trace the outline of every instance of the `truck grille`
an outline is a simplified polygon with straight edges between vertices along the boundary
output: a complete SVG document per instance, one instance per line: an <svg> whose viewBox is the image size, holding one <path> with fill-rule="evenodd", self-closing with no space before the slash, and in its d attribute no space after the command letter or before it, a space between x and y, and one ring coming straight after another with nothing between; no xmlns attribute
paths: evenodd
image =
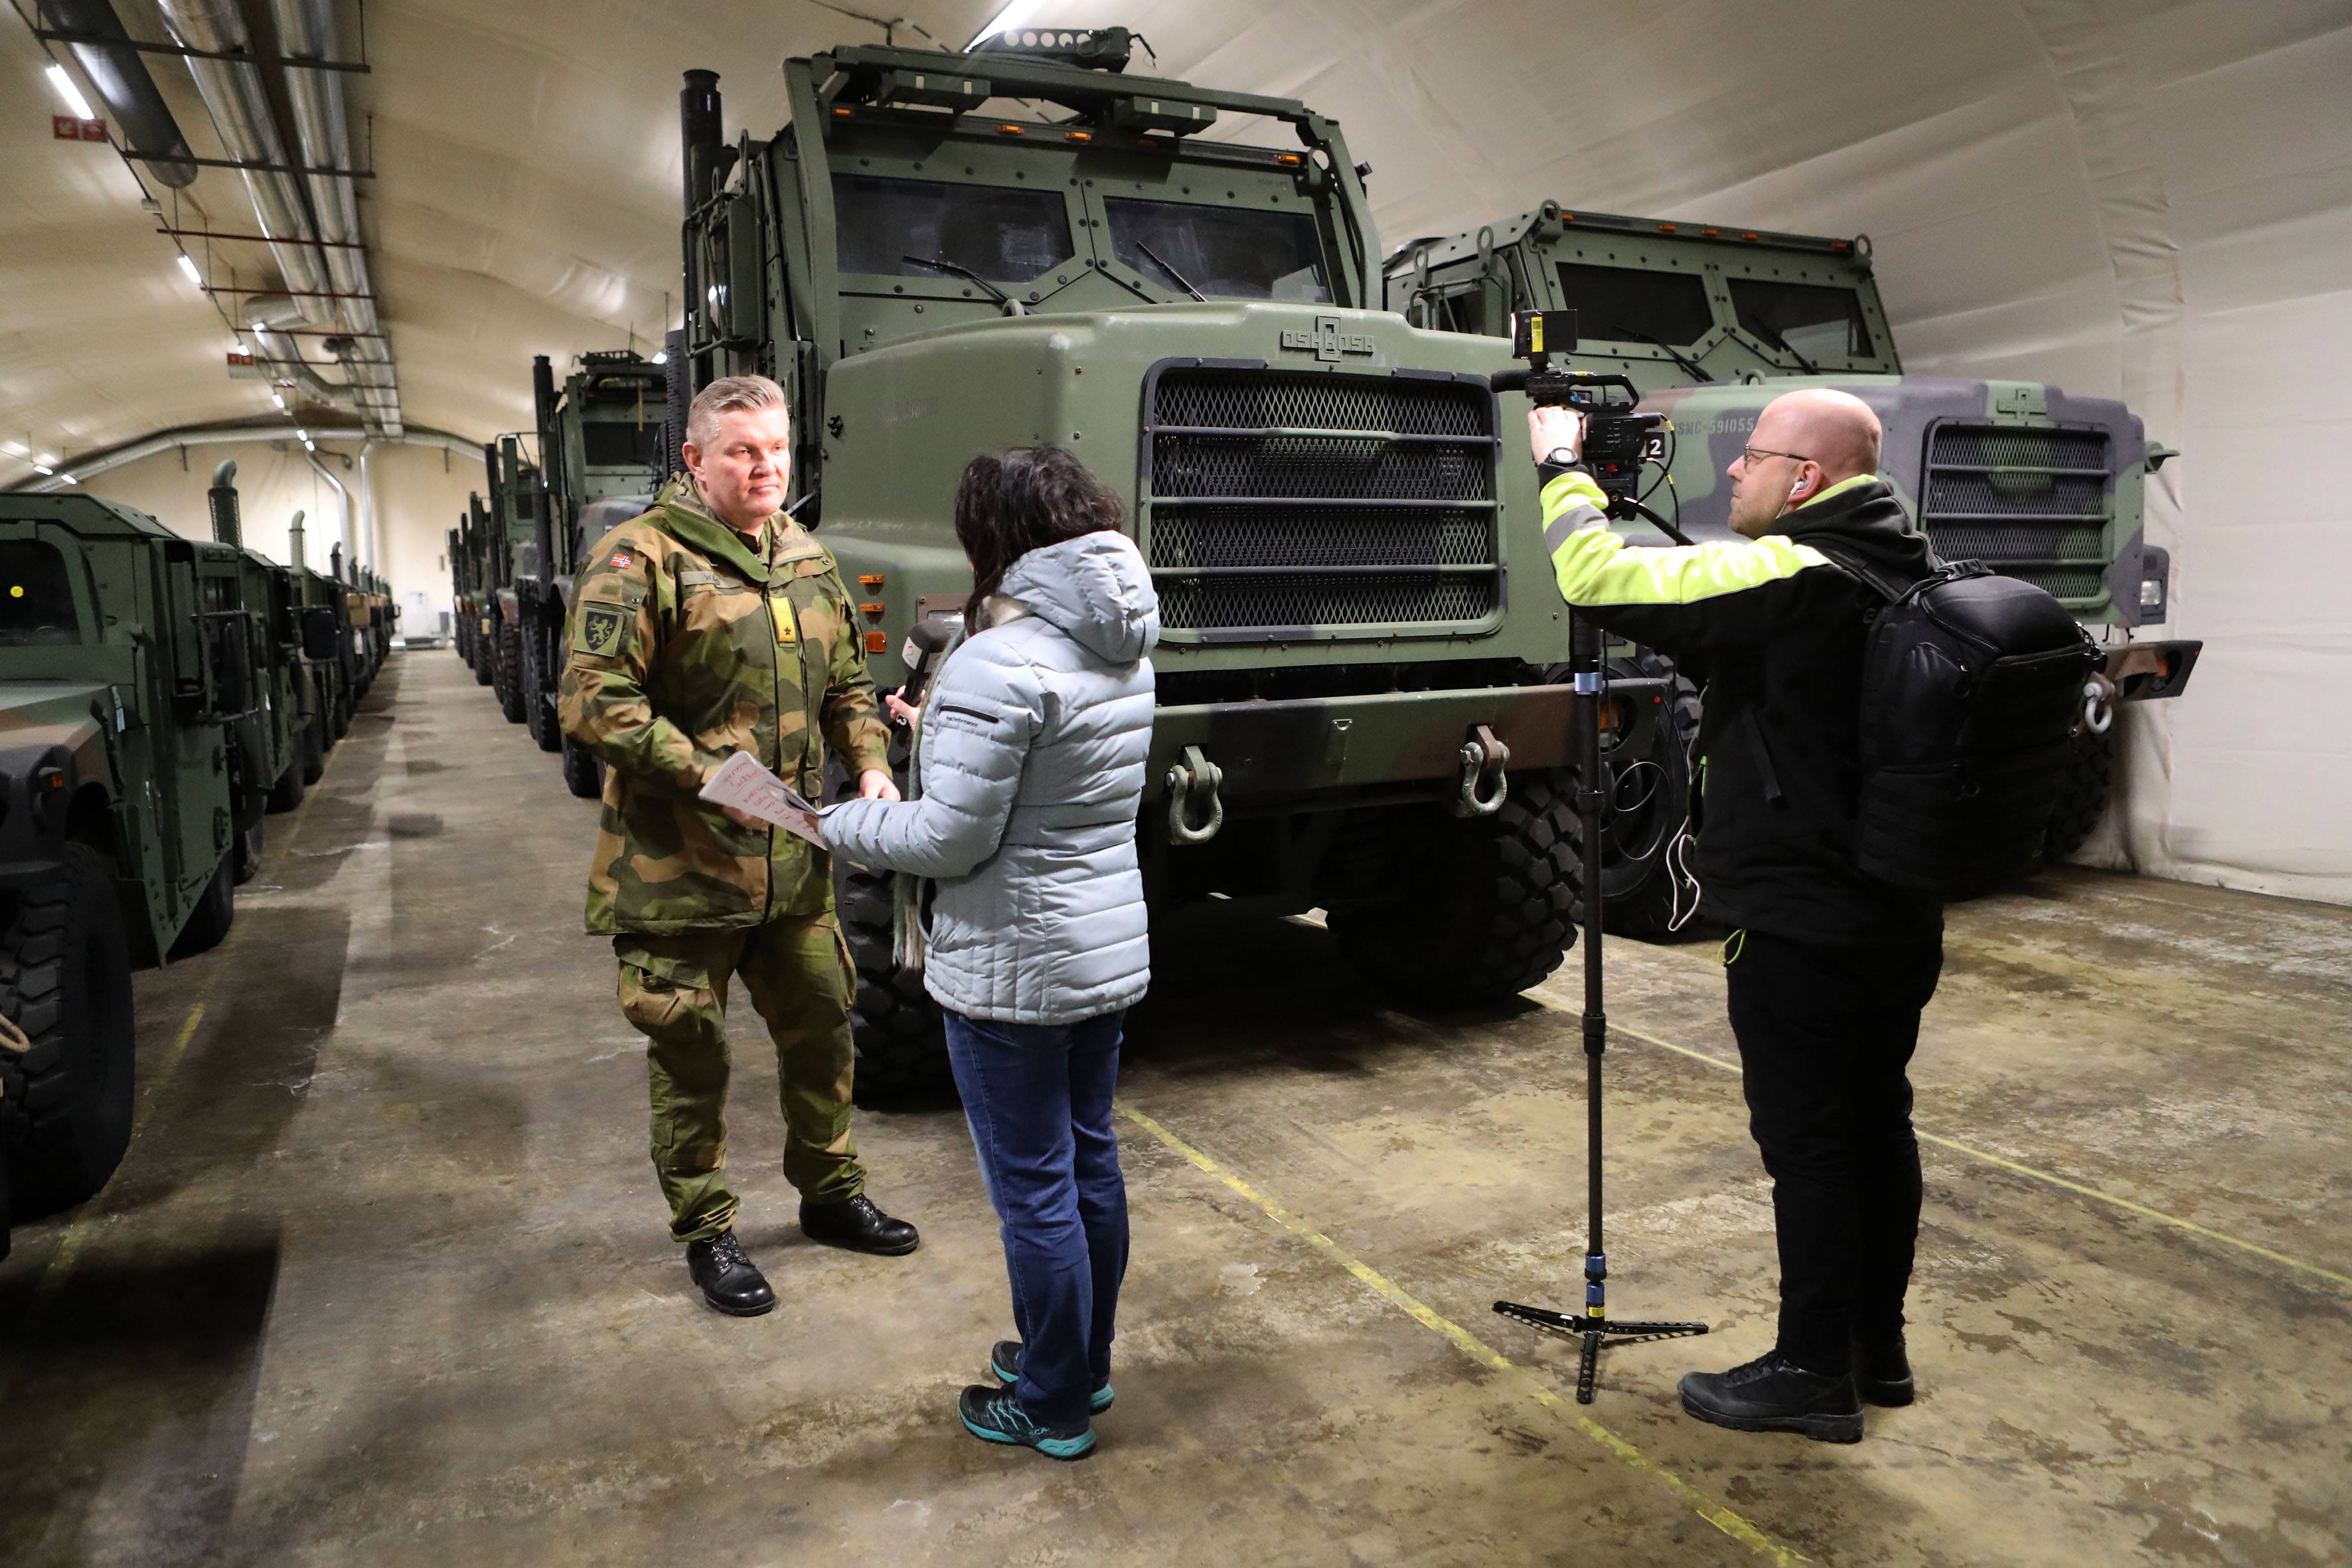
<svg viewBox="0 0 2352 1568"><path fill-rule="evenodd" d="M2109 435L2105 430L1940 424L1932 432L1921 500L1921 524L1937 552L1947 559L1972 559L2042 587L2074 610L2096 609L2104 603L2108 533L2114 509Z"/></svg>
<svg viewBox="0 0 2352 1568"><path fill-rule="evenodd" d="M1149 391L1143 527L1165 627L1216 640L1262 641L1299 637L1309 628L1453 629L1488 619L1501 605L1495 487L1496 452L1492 395L1478 380L1289 372L1181 363L1160 366Z"/></svg>

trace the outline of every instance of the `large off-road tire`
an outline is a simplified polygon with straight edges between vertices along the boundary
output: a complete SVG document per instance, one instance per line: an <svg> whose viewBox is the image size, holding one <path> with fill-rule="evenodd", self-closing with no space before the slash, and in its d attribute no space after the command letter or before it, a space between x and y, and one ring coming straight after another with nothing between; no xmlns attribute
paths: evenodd
<svg viewBox="0 0 2352 1568"><path fill-rule="evenodd" d="M298 809L306 797L308 784L304 769L308 759L308 731L298 739L298 754L271 786L268 795L267 809L270 814L287 814Z"/></svg>
<svg viewBox="0 0 2352 1568"><path fill-rule="evenodd" d="M322 776L329 742L326 737L326 721L323 713L314 711L305 722L301 735L299 771L305 786L317 784Z"/></svg>
<svg viewBox="0 0 2352 1568"><path fill-rule="evenodd" d="M470 668L474 661L473 646L473 629L468 618L461 615L453 617L453 646L460 660Z"/></svg>
<svg viewBox="0 0 2352 1568"><path fill-rule="evenodd" d="M0 1051L0 1134L18 1217L31 1217L83 1201L102 1188L123 1155L131 1131L135 1047L129 947L109 859L86 845L68 843L57 875L19 890L0 937L0 1009L28 1036L32 1048L19 1056Z"/></svg>
<svg viewBox="0 0 2352 1568"><path fill-rule="evenodd" d="M236 885L242 886L251 881L258 873L264 851L264 830L261 822L257 822L252 827L236 836L233 841L231 859Z"/></svg>
<svg viewBox="0 0 2352 1568"><path fill-rule="evenodd" d="M940 1008L925 991L919 972L905 970L897 963L893 921L896 874L865 870L835 858L832 865L837 918L856 972L850 1017L856 1054L855 1092L861 1104L934 1091L952 1081ZM894 731L889 755L895 778L903 793L907 785L908 755L904 731ZM827 763L826 799L845 799L855 793L845 771L837 761Z"/></svg>
<svg viewBox="0 0 2352 1568"><path fill-rule="evenodd" d="M1400 816L1407 835L1393 846L1390 883L1401 891L1396 900L1330 911L1329 925L1343 952L1367 979L1413 1003L1465 1006L1504 1000L1538 983L1557 968L1574 940L1571 858L1575 851L1571 779L1564 771L1510 774L1508 797L1492 817Z"/></svg>
<svg viewBox="0 0 2352 1568"><path fill-rule="evenodd" d="M1664 677L1671 682L1657 702L1643 701L1651 711L1603 761L1612 783L1614 811L1603 837L1603 925L1607 931L1647 940L1668 936L1677 914L1692 918L1698 895L1695 883L1673 871L1668 853L1691 814L1694 755L1700 714L1699 692L1665 657L1646 650L1605 660L1612 680ZM1581 859L1570 872L1581 892Z"/></svg>
<svg viewBox="0 0 2352 1568"><path fill-rule="evenodd" d="M338 742L348 735L356 700L349 687L338 681L330 702L328 732L331 742Z"/></svg>
<svg viewBox="0 0 2352 1568"><path fill-rule="evenodd" d="M2085 727L2070 741L2065 773L2045 837L2042 859L2043 865L2063 861L2087 841L2105 812L2112 788L2117 731L2112 726L2103 734Z"/></svg>
<svg viewBox="0 0 2352 1568"><path fill-rule="evenodd" d="M501 621L498 626L495 665L494 690L503 715L509 722L524 722L526 716L524 695L524 639L520 625L512 621Z"/></svg>
<svg viewBox="0 0 2352 1568"><path fill-rule="evenodd" d="M603 794L605 765L600 758L567 737L562 740L562 772L566 787L574 797L586 800L600 800Z"/></svg>
<svg viewBox="0 0 2352 1568"><path fill-rule="evenodd" d="M478 619L473 637L472 656L469 661L474 671L477 684L480 686L493 686L495 679L495 642L481 632Z"/></svg>
<svg viewBox="0 0 2352 1568"><path fill-rule="evenodd" d="M174 962L208 952L226 938L234 921L236 856L234 847L224 856L185 925L172 944L169 956Z"/></svg>
<svg viewBox="0 0 2352 1568"><path fill-rule="evenodd" d="M521 689L525 704L525 725L530 737L542 752L554 752L562 749L563 741L553 701L553 687L546 679L541 634L535 628L522 637Z"/></svg>

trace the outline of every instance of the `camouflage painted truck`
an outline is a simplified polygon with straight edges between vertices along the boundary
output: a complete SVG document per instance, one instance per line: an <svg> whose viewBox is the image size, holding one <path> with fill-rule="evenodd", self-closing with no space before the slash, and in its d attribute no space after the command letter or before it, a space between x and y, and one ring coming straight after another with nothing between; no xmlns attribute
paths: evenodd
<svg viewBox="0 0 2352 1568"><path fill-rule="evenodd" d="M84 1200L102 1187L122 1155L131 1131L135 1064L131 973L212 948L226 935L235 913L235 850L242 792L236 729L259 704L270 658L240 594L246 557L235 545L184 540L145 515L83 494L0 494L0 1035L23 1048L0 1049L0 1138L18 1215L37 1215Z"/></svg>
<svg viewBox="0 0 2352 1568"><path fill-rule="evenodd" d="M448 537L453 591L453 640L461 660L474 672L478 685L491 685L494 676L485 585L488 578L488 523L479 494L468 496L468 508Z"/></svg>
<svg viewBox="0 0 2352 1568"><path fill-rule="evenodd" d="M539 515L541 502L538 467L523 459L518 437L509 434L484 445L488 493L484 505L488 527L482 547L486 570L483 624L493 689L502 713L509 722L523 723L527 718L526 689L528 647L520 584L536 578L540 570Z"/></svg>
<svg viewBox="0 0 2352 1568"><path fill-rule="evenodd" d="M243 544L239 497L234 482L237 465L232 458L216 465L207 499L215 542L237 552L240 605L249 623L246 632L255 651L255 683L251 709L232 725L232 769L237 779L236 881L242 885L258 869L264 815L296 810L323 769L326 720L302 659L301 629L291 572Z"/></svg>
<svg viewBox="0 0 2352 1568"><path fill-rule="evenodd" d="M360 697L349 625L349 602L344 585L331 574L322 574L309 565L304 513L297 510L289 525L289 561L286 569L289 591L302 634L299 662L311 686L327 752L347 734Z"/></svg>
<svg viewBox="0 0 2352 1568"><path fill-rule="evenodd" d="M526 725L541 750L561 752L563 776L572 794L585 800L601 797L604 766L596 757L562 735L554 705L564 660L566 626L583 552L620 522L645 511L669 469L661 457L667 404L667 371L631 350L586 352L558 390L548 356L534 358L533 379L542 491L538 514L538 573L517 582L524 634Z"/></svg>
<svg viewBox="0 0 2352 1568"><path fill-rule="evenodd" d="M1414 999L1454 1003L1511 995L1552 971L1569 942L1576 829L1565 779L1570 690L1549 673L1566 652L1565 614L1541 544L1535 477L1517 437L1526 400L1495 396L1487 376L1510 362L1487 341L1416 328L1381 309L1379 253L1359 169L1337 124L1300 103L1128 75L1125 30L1046 33L1041 47L954 55L859 47L784 63L792 122L771 139L722 147L715 76L688 72L684 98L687 321L672 405L721 374L765 372L786 385L794 413L793 502L840 561L877 682L896 687L916 623L961 607L971 578L950 523L957 477L973 454L1024 442L1067 445L1119 493L1162 598L1157 718L1140 841L1154 908L1209 903L1270 915L1324 908L1343 951L1371 977ZM894 964L888 880L835 867L842 921L859 973L854 1016L866 1087L884 1089L938 1072L939 1027L918 979ZM1244 119L1287 147L1200 138L1225 119Z"/></svg>
<svg viewBox="0 0 2352 1568"><path fill-rule="evenodd" d="M1584 212L1549 202L1466 234L1415 240L1397 249L1385 267L1388 304L1421 327L1507 338L1514 310L1576 309L1580 345L1566 363L1628 376L1674 425L1663 478L1649 498L1695 538L1728 537L1729 466L1771 398L1802 385L1835 385L1869 402L1886 426L1883 469L1943 557L1974 559L2045 587L2108 645L2107 665L2090 693L2045 854L2054 860L2078 848L2098 821L2110 791L2114 702L2176 696L2186 685L2200 644L2138 637L2166 620L2169 557L2143 538L2143 480L2175 453L2146 438L2141 421L2118 401L2071 395L2048 383L1906 375L1874 280L1869 242ZM1655 726L1616 729L1618 817L1610 846L1609 907L1634 931L1653 933L1686 903L1666 854L1685 819L1698 699L1678 677ZM1671 677L1671 666L1653 653L1619 647L1612 672Z"/></svg>

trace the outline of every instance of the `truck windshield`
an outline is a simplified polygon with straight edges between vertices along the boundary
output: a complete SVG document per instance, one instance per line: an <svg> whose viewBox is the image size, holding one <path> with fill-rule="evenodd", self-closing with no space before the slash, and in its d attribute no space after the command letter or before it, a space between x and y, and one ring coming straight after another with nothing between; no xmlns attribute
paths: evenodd
<svg viewBox="0 0 2352 1568"><path fill-rule="evenodd" d="M663 426L657 419L645 424L607 421L584 421L581 426L584 465L591 468L651 468L658 462Z"/></svg>
<svg viewBox="0 0 2352 1568"><path fill-rule="evenodd" d="M1207 296L1269 299L1298 302L1328 302L1330 295L1314 220L1306 214L1245 210L1130 198L1107 198L1105 204L1115 258L1145 277L1180 292L1190 287Z"/></svg>
<svg viewBox="0 0 2352 1568"><path fill-rule="evenodd" d="M1580 337L1606 341L1652 342L1678 346L1696 344L1715 324L1702 278L1693 274L1564 262L1558 265L1564 305L1579 311L1578 331Z"/></svg>
<svg viewBox="0 0 2352 1568"><path fill-rule="evenodd" d="M1729 279L1729 289L1737 319L1742 327L1763 338L1768 344L1782 342L1806 357L1870 358L1874 352L1857 291L1846 288L1754 279Z"/></svg>
<svg viewBox="0 0 2352 1568"><path fill-rule="evenodd" d="M0 541L0 646L74 644L80 638L66 562L60 552L52 545L31 540Z"/></svg>
<svg viewBox="0 0 2352 1568"><path fill-rule="evenodd" d="M1028 282L1075 257L1065 197L1060 192L858 175L835 174L833 183L835 209L836 262L839 271L950 280L951 276L907 258L944 261L999 282Z"/></svg>

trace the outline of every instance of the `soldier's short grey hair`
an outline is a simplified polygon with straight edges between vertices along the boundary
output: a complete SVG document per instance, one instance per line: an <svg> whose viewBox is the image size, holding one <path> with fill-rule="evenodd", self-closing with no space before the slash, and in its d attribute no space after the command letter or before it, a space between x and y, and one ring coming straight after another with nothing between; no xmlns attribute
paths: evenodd
<svg viewBox="0 0 2352 1568"><path fill-rule="evenodd" d="M707 447L715 435L717 420L722 414L775 406L789 409L784 394L778 383L761 374L721 377L706 385L695 397L689 408L685 439L700 448Z"/></svg>

